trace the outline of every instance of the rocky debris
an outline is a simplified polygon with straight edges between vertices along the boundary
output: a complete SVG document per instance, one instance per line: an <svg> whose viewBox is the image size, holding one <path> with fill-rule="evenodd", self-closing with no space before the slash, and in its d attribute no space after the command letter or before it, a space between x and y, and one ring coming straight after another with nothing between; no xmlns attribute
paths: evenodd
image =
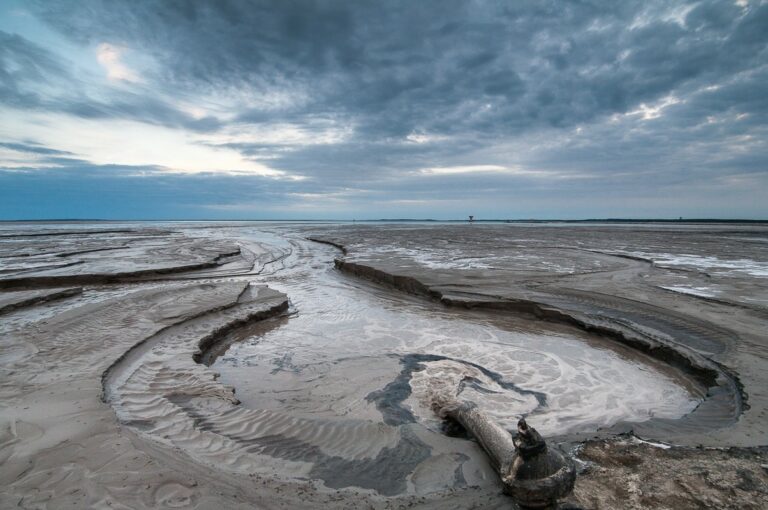
<svg viewBox="0 0 768 510"><path fill-rule="evenodd" d="M625 437L614 440L592 441L583 444L576 457L587 464L580 474L573 495L568 500L594 510L623 508L629 510L636 509L683 510L709 508L746 510L768 508L768 474L764 467L768 459L768 447L715 449L705 448L662 447Z"/></svg>

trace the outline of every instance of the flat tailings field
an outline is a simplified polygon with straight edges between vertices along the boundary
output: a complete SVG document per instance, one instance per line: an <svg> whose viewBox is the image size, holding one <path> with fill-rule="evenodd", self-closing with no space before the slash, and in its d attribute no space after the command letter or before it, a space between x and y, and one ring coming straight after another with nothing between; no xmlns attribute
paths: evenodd
<svg viewBox="0 0 768 510"><path fill-rule="evenodd" d="M767 508L768 499L768 227L757 224L282 223L278 222L96 223L3 224L0 235L0 508L515 508L477 441L449 426L435 411L435 402L447 398L471 402L509 432L522 416L556 448L575 459L578 471L575 490L565 501L580 508L611 509Z"/></svg>

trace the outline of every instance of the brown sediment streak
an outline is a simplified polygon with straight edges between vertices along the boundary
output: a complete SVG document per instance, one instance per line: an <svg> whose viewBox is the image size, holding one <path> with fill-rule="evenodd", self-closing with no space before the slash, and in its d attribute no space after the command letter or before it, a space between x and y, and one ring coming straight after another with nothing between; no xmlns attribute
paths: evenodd
<svg viewBox="0 0 768 510"><path fill-rule="evenodd" d="M726 348L718 345L717 328L713 325L714 334L708 335L704 329L709 324L692 320L689 324L671 312L646 305L643 314L647 315L650 309L659 315L653 329L635 321L589 314L583 311L567 309L571 298L576 303L575 291L564 289L561 295L537 293L539 300L493 296L467 293L450 293L431 287L412 276L393 274L372 266L336 258L334 264L341 271L404 291L438 300L447 306L455 306L468 308L502 310L528 314L548 321L573 325L583 330L610 338L675 367L691 375L708 389L706 397L695 410L679 419L669 420L654 418L644 423L618 424L604 432L610 433L623 432L629 429L664 440L684 441L686 433L725 427L734 424L744 410L748 409L747 396L737 375L695 348L687 345L681 334L691 335L690 343L699 344L706 353ZM608 296L617 301L628 301ZM558 304L548 303L549 298Z"/></svg>
<svg viewBox="0 0 768 510"><path fill-rule="evenodd" d="M242 251L239 247L231 252L219 253L209 261L163 268L158 268L126 272L79 274L51 276L34 276L0 279L0 290L25 289L69 285L86 285L107 284L127 282L139 279L144 280L165 275L180 273L213 268L221 265L223 259L239 255ZM80 264L83 262L74 262L63 267Z"/></svg>
<svg viewBox="0 0 768 510"><path fill-rule="evenodd" d="M582 251L610 256L643 262L653 265L654 263L653 259L636 255L634 255L616 252L595 250L591 249L581 248L575 248Z"/></svg>
<svg viewBox="0 0 768 510"><path fill-rule="evenodd" d="M746 310L768 319L768 311L765 310L758 307L732 300L722 299L715 297L683 292L657 285L655 288L662 292L702 301ZM664 269L674 269L665 267ZM706 276L710 276L707 274L702 272Z"/></svg>
<svg viewBox="0 0 768 510"><path fill-rule="evenodd" d="M651 266L662 267L667 270L676 272L687 273L694 273L701 274L707 277L712 277L709 273L699 270L695 270L684 268L672 267L659 263L651 258L634 255L625 253L582 248L575 248L581 251L598 254L620 258L642 262L649 264Z"/></svg>

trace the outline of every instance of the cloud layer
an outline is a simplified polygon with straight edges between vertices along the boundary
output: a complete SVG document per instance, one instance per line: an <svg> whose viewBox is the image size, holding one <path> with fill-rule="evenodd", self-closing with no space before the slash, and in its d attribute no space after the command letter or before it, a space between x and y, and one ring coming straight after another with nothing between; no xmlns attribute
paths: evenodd
<svg viewBox="0 0 768 510"><path fill-rule="evenodd" d="M187 157L167 162L150 158L109 160L96 150L31 127L21 137L6 128L0 148L15 162L30 154L23 172L8 163L2 179L14 183L18 194L64 175L94 185L114 178L112 185L137 192L145 183L161 183L169 196L197 196L198 203L164 214L204 217L390 216L398 211L421 217L460 217L473 213L499 217L676 216L768 217L768 132L768 4L757 2L464 2L210 1L161 2L136 0L128 2L38 2L30 12L45 28L79 49L67 55L39 41L41 34L0 32L0 113L12 121L26 114L57 115L49 128L75 132L85 125L108 130L136 129L130 143L152 144L162 129ZM101 64L83 73L76 69L89 58ZM143 201L148 216L159 203ZM149 168L138 182L135 168ZM110 212L96 205L92 217ZM215 197L195 188L217 189ZM0 214L20 218L6 207ZM40 149L74 154L43 154ZM182 175L192 167L198 176Z"/></svg>

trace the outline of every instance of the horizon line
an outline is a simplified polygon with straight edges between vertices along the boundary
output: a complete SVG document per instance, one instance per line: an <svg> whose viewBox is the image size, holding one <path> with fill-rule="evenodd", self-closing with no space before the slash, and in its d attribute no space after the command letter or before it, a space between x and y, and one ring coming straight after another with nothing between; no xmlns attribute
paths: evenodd
<svg viewBox="0 0 768 510"><path fill-rule="evenodd" d="M580 223L603 222L626 223L768 223L768 219L726 218L681 218L592 218L572 219L552 218L548 219L540 218L511 219L505 218L471 219L397 218L360 219L340 219L336 218L306 219L285 218L277 219L228 219L204 218L200 219L180 218L132 219L125 218L117 219L91 218L57 218L35 219L0 219L0 223L22 223L101 222L169 222L173 221L182 222L337 222L360 223L383 222L440 222L463 223L481 223L485 222L504 223Z"/></svg>

